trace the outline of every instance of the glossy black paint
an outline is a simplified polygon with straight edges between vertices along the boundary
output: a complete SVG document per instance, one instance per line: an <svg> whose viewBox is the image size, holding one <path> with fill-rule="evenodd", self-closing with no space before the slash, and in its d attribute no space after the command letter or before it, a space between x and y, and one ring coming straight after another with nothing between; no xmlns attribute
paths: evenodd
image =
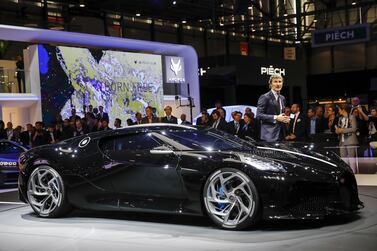
<svg viewBox="0 0 377 251"><path fill-rule="evenodd" d="M39 147L24 153L20 159L19 193L22 200L27 201L26 190L27 181L32 171L39 165L50 165L62 175L69 202L76 207L94 210L121 210L201 215L205 214L202 205L202 190L208 176L219 168L231 167L244 171L254 182L261 200L264 218L316 218L331 214L342 214L356 211L360 205L355 177L348 166L338 157L330 152L324 155L305 149L288 148L280 144L271 145L246 142L227 134L214 130L164 124L128 127L124 129L94 133L64 141L59 144ZM214 133L226 141L236 142L240 147L223 151L211 150L182 150L164 138L164 132L179 132L181 136L193 132ZM151 142L151 149L138 149L137 140L148 143L147 136L156 132L160 137L153 137L160 144L168 145L174 151L151 153L153 142ZM284 171L261 170L254 165L240 161L240 154L246 154L259 163L284 166ZM135 148L125 152L107 151L118 146L115 142L125 136L129 139L136 139Z"/></svg>

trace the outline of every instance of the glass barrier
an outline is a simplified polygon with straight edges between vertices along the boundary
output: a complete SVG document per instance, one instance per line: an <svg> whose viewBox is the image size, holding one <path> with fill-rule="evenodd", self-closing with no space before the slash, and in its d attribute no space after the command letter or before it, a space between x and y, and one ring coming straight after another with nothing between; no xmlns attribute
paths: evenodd
<svg viewBox="0 0 377 251"><path fill-rule="evenodd" d="M16 68L12 69L0 67L0 93L30 93L30 84L27 85L25 79L28 75L28 71L16 69Z"/></svg>

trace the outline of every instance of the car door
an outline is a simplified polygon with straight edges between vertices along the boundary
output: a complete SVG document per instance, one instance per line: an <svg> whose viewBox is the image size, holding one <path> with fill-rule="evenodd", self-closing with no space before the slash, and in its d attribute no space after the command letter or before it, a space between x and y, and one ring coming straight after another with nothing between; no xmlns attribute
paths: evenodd
<svg viewBox="0 0 377 251"><path fill-rule="evenodd" d="M161 141L150 133L146 132L127 134L111 138L105 139L101 143L101 147L105 154L113 164L113 172L117 173L113 177L113 183L114 189L120 201L118 206L131 209L136 208L155 209L171 211L176 209L182 199L182 185L180 176L177 169L179 159L172 149L167 146Z"/></svg>

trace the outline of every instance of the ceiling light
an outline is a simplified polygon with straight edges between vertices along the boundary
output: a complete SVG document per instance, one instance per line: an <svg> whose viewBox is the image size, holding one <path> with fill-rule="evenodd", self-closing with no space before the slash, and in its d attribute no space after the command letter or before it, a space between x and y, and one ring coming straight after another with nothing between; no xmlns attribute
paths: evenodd
<svg viewBox="0 0 377 251"><path fill-rule="evenodd" d="M178 2L174 1L172 3L173 5L177 5L175 4Z"/></svg>
<svg viewBox="0 0 377 251"><path fill-rule="evenodd" d="M248 9L251 10L252 8L252 6L249 6Z"/></svg>
<svg viewBox="0 0 377 251"><path fill-rule="evenodd" d="M351 3L353 4L351 5L356 5L358 3L355 1Z"/></svg>
<svg viewBox="0 0 377 251"><path fill-rule="evenodd" d="M188 22L186 20L182 20L183 25L184 24Z"/></svg>
<svg viewBox="0 0 377 251"><path fill-rule="evenodd" d="M289 15L286 13L284 13L283 16L285 16L285 17Z"/></svg>
<svg viewBox="0 0 377 251"><path fill-rule="evenodd" d="M139 17L142 15L139 13L137 13L136 16Z"/></svg>
<svg viewBox="0 0 377 251"><path fill-rule="evenodd" d="M85 3L84 0L80 0L79 3L79 7L84 8L85 7Z"/></svg>
<svg viewBox="0 0 377 251"><path fill-rule="evenodd" d="M80 4L79 6L82 8L86 7L85 6L85 4Z"/></svg>
<svg viewBox="0 0 377 251"><path fill-rule="evenodd" d="M314 19L313 22L315 23L319 20L316 19Z"/></svg>

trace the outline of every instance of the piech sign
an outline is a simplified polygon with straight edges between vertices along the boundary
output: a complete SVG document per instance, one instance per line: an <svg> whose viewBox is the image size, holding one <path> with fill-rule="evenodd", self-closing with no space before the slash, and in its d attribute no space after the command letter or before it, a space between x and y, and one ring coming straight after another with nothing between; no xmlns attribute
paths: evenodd
<svg viewBox="0 0 377 251"><path fill-rule="evenodd" d="M274 75L276 74L284 76L286 75L286 70L283 68L276 68L272 65L268 66L270 67L261 67L260 71L261 73L261 75Z"/></svg>
<svg viewBox="0 0 377 251"><path fill-rule="evenodd" d="M313 31L312 36L312 47L330 46L333 45L351 43L368 41L370 37L370 29L368 24L359 24L361 25L356 25L345 27Z"/></svg>
<svg viewBox="0 0 377 251"><path fill-rule="evenodd" d="M165 83L185 83L185 76L184 63L184 59L181 57L166 56L164 61L165 65Z"/></svg>

